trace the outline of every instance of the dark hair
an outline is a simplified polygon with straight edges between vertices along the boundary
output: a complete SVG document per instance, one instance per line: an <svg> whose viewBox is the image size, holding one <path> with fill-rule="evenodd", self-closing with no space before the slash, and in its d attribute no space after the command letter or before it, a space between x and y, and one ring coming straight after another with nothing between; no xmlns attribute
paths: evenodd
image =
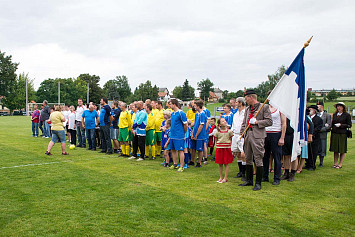
<svg viewBox="0 0 355 237"><path fill-rule="evenodd" d="M169 118L166 122L166 124L172 125L171 124L171 120Z"/></svg>
<svg viewBox="0 0 355 237"><path fill-rule="evenodd" d="M77 99L83 101L83 99L81 98Z"/></svg>
<svg viewBox="0 0 355 237"><path fill-rule="evenodd" d="M151 104L147 104L146 106L147 110L148 108L150 112L152 110L152 108Z"/></svg>
<svg viewBox="0 0 355 237"><path fill-rule="evenodd" d="M230 109L231 111L231 105L229 104L224 104L224 107L226 107Z"/></svg>
<svg viewBox="0 0 355 237"><path fill-rule="evenodd" d="M202 109L204 104L205 103L201 100L197 101L195 103L196 106Z"/></svg>
<svg viewBox="0 0 355 237"><path fill-rule="evenodd" d="M108 104L108 99L105 97L100 98L107 104Z"/></svg>
<svg viewBox="0 0 355 237"><path fill-rule="evenodd" d="M217 125L220 125L221 121L221 119L218 119L217 121Z"/></svg>
<svg viewBox="0 0 355 237"><path fill-rule="evenodd" d="M163 105L161 101L157 101L157 104L162 105Z"/></svg>
<svg viewBox="0 0 355 237"><path fill-rule="evenodd" d="M216 119L214 118L212 118L210 119L216 121Z"/></svg>
<svg viewBox="0 0 355 237"><path fill-rule="evenodd" d="M179 103L177 99L172 99L171 98L170 103L176 105L178 107L179 107Z"/></svg>
<svg viewBox="0 0 355 237"><path fill-rule="evenodd" d="M112 103L116 106L114 107L118 107L118 103L119 102L115 101Z"/></svg>

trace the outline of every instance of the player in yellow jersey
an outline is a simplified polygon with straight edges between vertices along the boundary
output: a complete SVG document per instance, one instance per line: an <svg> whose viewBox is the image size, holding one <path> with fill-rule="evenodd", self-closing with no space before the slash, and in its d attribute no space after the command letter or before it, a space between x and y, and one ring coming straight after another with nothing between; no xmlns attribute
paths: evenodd
<svg viewBox="0 0 355 237"><path fill-rule="evenodd" d="M134 120L137 112L137 108L135 104L136 103L132 103L130 104L131 114L131 118L132 124ZM133 151L133 147L132 143L133 139L133 135L132 130L131 132L132 127L130 127L129 136L129 142L131 146L131 154Z"/></svg>
<svg viewBox="0 0 355 237"><path fill-rule="evenodd" d="M169 104L170 100L168 100L166 104L167 108L166 110L169 110L170 112L174 112L173 111L170 106L170 102Z"/></svg>
<svg viewBox="0 0 355 237"><path fill-rule="evenodd" d="M127 111L127 104L123 102L121 104L121 113L119 119L119 135L118 140L120 143L121 148L122 152L122 156L127 157L129 156L130 149L129 142L130 134L129 134L131 126L132 126L131 114Z"/></svg>
<svg viewBox="0 0 355 237"><path fill-rule="evenodd" d="M162 131L160 130L162 122L164 121L164 116L163 114L165 110L164 111L162 103L163 102L160 101L156 102L156 108L157 108L154 114L155 118L155 131L156 149L156 156L161 154L161 149L162 135Z"/></svg>
<svg viewBox="0 0 355 237"><path fill-rule="evenodd" d="M154 160L155 158L155 143L156 145L155 138L155 117L153 113L152 112L152 107L150 104L146 104L145 108L147 115L146 137L145 140L145 156L148 157L149 157L149 146L151 146L151 152L152 156L150 159Z"/></svg>
<svg viewBox="0 0 355 237"><path fill-rule="evenodd" d="M191 124L194 124L195 116L197 111L196 110L193 105L193 102L190 102L188 105L188 110L186 114L187 118L187 119L191 121Z"/></svg>

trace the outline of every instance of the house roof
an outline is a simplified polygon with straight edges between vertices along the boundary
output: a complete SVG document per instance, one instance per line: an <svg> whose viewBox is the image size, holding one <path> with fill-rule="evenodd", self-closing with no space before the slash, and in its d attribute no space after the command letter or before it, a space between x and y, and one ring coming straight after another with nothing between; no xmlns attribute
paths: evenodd
<svg viewBox="0 0 355 237"><path fill-rule="evenodd" d="M223 91L222 90L218 88L214 88L214 93L223 93Z"/></svg>
<svg viewBox="0 0 355 237"><path fill-rule="evenodd" d="M210 99L211 98L215 98L219 99L219 98L215 93L210 91L209 94Z"/></svg>

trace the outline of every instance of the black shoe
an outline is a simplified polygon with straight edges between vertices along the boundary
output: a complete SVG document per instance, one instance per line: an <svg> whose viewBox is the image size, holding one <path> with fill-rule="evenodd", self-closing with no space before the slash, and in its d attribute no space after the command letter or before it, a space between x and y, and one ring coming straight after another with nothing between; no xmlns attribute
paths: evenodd
<svg viewBox="0 0 355 237"><path fill-rule="evenodd" d="M202 167L200 163L197 163L195 167L196 168L201 168Z"/></svg>
<svg viewBox="0 0 355 237"><path fill-rule="evenodd" d="M105 154L110 155L114 154L112 153L114 152L108 152Z"/></svg>
<svg viewBox="0 0 355 237"><path fill-rule="evenodd" d="M291 173L289 178L288 181L291 182L295 181L295 180L294 177L295 179L295 174L293 173Z"/></svg>
<svg viewBox="0 0 355 237"><path fill-rule="evenodd" d="M269 182L269 178L264 178L263 176L262 181L263 182Z"/></svg>
<svg viewBox="0 0 355 237"><path fill-rule="evenodd" d="M170 164L166 163L162 166L165 167L169 167L169 165Z"/></svg>
<svg viewBox="0 0 355 237"><path fill-rule="evenodd" d="M245 181L247 182L237 185L240 186L253 186L253 183L249 181Z"/></svg>
<svg viewBox="0 0 355 237"><path fill-rule="evenodd" d="M106 153L106 151L99 151L99 153Z"/></svg>
<svg viewBox="0 0 355 237"><path fill-rule="evenodd" d="M241 181L247 181L247 180L245 176L242 176Z"/></svg>
<svg viewBox="0 0 355 237"><path fill-rule="evenodd" d="M234 176L237 178L241 178L242 177L242 173L240 172L236 175L238 176Z"/></svg>
<svg viewBox="0 0 355 237"><path fill-rule="evenodd" d="M253 189L253 191L256 191L261 190L261 184L257 183L256 183Z"/></svg>
<svg viewBox="0 0 355 237"><path fill-rule="evenodd" d="M195 163L191 161L187 164L193 166L195 165Z"/></svg>
<svg viewBox="0 0 355 237"><path fill-rule="evenodd" d="M319 167L323 167L323 164L319 164L318 168Z"/></svg>
<svg viewBox="0 0 355 237"><path fill-rule="evenodd" d="M314 169L310 167L311 168L306 169L309 171L314 171L316 169Z"/></svg>
<svg viewBox="0 0 355 237"><path fill-rule="evenodd" d="M82 145L81 148L86 148L86 145Z"/></svg>
<svg viewBox="0 0 355 237"><path fill-rule="evenodd" d="M91 150L93 149L89 147L87 150Z"/></svg>
<svg viewBox="0 0 355 237"><path fill-rule="evenodd" d="M289 173L286 174L286 173L279 179L281 180L285 180L289 178Z"/></svg>
<svg viewBox="0 0 355 237"><path fill-rule="evenodd" d="M82 145L78 145L75 147L82 147Z"/></svg>
<svg viewBox="0 0 355 237"><path fill-rule="evenodd" d="M281 183L279 182L281 181L277 180L273 182L272 185L279 185Z"/></svg>
<svg viewBox="0 0 355 237"><path fill-rule="evenodd" d="M96 151L96 148L93 148L90 150L95 151Z"/></svg>

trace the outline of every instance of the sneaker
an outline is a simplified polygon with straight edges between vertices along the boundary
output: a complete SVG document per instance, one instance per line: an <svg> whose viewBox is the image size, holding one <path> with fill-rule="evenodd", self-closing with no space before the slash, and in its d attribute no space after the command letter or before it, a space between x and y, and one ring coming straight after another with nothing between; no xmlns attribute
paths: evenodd
<svg viewBox="0 0 355 237"><path fill-rule="evenodd" d="M183 168L185 168L183 169L189 168L188 164L185 164Z"/></svg>
<svg viewBox="0 0 355 237"><path fill-rule="evenodd" d="M137 159L137 161L143 161L144 159L145 158L141 158Z"/></svg>
<svg viewBox="0 0 355 237"><path fill-rule="evenodd" d="M178 169L178 166L176 165L172 165L168 168L173 170L174 169Z"/></svg>
<svg viewBox="0 0 355 237"><path fill-rule="evenodd" d="M51 153L47 151L46 150L45 155L51 156L53 154Z"/></svg>
<svg viewBox="0 0 355 237"><path fill-rule="evenodd" d="M168 163L166 163L162 166L165 167L169 168L167 167L169 167Z"/></svg>
<svg viewBox="0 0 355 237"><path fill-rule="evenodd" d="M195 165L195 163L191 161L187 164L193 166Z"/></svg>
<svg viewBox="0 0 355 237"><path fill-rule="evenodd" d="M127 158L131 160L132 159L136 159L136 157L134 156L130 156L132 157Z"/></svg>
<svg viewBox="0 0 355 237"><path fill-rule="evenodd" d="M179 172L183 172L184 170L185 169L181 167L176 171Z"/></svg>
<svg viewBox="0 0 355 237"><path fill-rule="evenodd" d="M205 165L209 164L208 163L208 161L206 160L202 163Z"/></svg>
<svg viewBox="0 0 355 237"><path fill-rule="evenodd" d="M196 168L201 168L202 167L200 163L197 163L195 167Z"/></svg>

